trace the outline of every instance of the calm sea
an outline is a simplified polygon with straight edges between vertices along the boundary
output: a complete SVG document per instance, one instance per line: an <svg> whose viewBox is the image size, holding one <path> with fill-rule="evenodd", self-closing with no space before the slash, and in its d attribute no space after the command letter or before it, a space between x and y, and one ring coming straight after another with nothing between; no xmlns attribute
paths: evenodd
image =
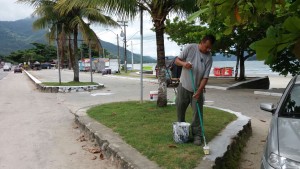
<svg viewBox="0 0 300 169"><path fill-rule="evenodd" d="M245 64L245 72L246 76L250 76L255 75L259 76L270 75L278 75L280 74L276 72L272 72L272 71L269 66L264 64L264 61L246 61ZM235 71L236 61L214 61L213 64L211 71L211 74L213 74L213 69L216 67L233 67L233 71L234 69ZM134 69L139 70L140 70L140 64L134 64ZM153 63L151 64L144 64L144 66L153 66L157 65ZM131 64L128 64L128 67L131 67Z"/></svg>

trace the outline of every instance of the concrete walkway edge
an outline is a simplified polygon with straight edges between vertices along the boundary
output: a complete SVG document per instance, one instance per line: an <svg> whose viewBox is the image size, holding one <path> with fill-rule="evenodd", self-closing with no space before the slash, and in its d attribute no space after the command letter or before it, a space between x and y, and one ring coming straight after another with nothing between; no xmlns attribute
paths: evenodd
<svg viewBox="0 0 300 169"><path fill-rule="evenodd" d="M237 119L229 124L214 138L207 144L210 148L210 155L205 155L200 164L195 168L198 169L206 169L211 168L216 165L219 165L215 162L217 158L223 158L227 151L231 151L232 150L228 148L231 144L234 138L239 136L238 133L245 132L247 132L245 130L247 125L251 124L251 119L248 117L243 115L239 112L234 112L234 111L213 106L205 106L208 107L218 109L227 112L231 113L237 116Z"/></svg>
<svg viewBox="0 0 300 169"><path fill-rule="evenodd" d="M91 118L87 116L86 112L88 109L88 107L79 110L75 112L70 111L75 115L75 121L80 127L83 132L92 140L96 140L97 143L101 148L107 158L111 160L111 162L119 168L126 169L155 169L160 168L155 162L151 161L145 157L139 152L135 149L123 141L118 134L114 133L111 129L103 125ZM233 111L212 106L206 106L213 108L225 111L236 115L238 118L234 121L227 125L225 129L210 142L207 144L209 145L211 154L204 157L200 162L196 169L208 169L214 167L216 158L222 158L225 153L231 150L227 147L232 143L232 139L238 135L238 133L243 132L245 126L252 122L249 117L245 116L238 112ZM198 149L202 152L202 147Z"/></svg>
<svg viewBox="0 0 300 169"><path fill-rule="evenodd" d="M91 118L86 114L87 108L83 108L75 112L69 111L75 115L75 122L79 125L81 130L87 135L88 135L91 140L95 140L96 142L101 148L106 158L108 158L117 168L124 169L158 169L159 167L155 162L151 161L144 156L134 148L123 141L119 135L115 133L109 128L103 125L95 120Z"/></svg>
<svg viewBox="0 0 300 169"><path fill-rule="evenodd" d="M40 90L42 92L53 93L57 93L59 92L63 93L76 92L80 92L94 90L99 89L104 87L104 85L102 84L95 85L77 86L45 86L41 84L43 83L28 72L29 71L24 70L24 71L28 76L35 84L38 90Z"/></svg>

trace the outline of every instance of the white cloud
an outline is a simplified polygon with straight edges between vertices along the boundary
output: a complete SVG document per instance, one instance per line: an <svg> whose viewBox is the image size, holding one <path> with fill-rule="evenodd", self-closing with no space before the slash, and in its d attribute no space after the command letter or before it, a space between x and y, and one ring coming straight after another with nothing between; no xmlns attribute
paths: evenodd
<svg viewBox="0 0 300 169"><path fill-rule="evenodd" d="M144 37L143 46L143 54L146 56L151 56L155 58L156 58L157 54L156 53L156 41L155 32L150 29L153 28L153 25L150 17L149 14L144 13L143 22L143 39ZM139 54L140 52L140 18L138 15L132 22L130 21L129 20L128 25L126 28L127 45L127 49L131 51L131 42L132 40L133 48L133 52ZM92 27L97 34L100 39L114 44L117 44L117 36L114 34L118 34L120 37L121 29L119 28L105 28L95 25ZM167 56L171 55L173 56L177 56L180 52L180 47L174 42L169 41L165 34L165 55ZM123 39L121 36L119 39L120 46L123 46ZM108 29L110 30L105 30Z"/></svg>
<svg viewBox="0 0 300 169"><path fill-rule="evenodd" d="M24 4L16 3L16 0L0 0L0 21L12 21L16 20L23 19L30 16L34 10L31 6ZM150 30L153 26L150 16L144 11L143 24L144 29L143 53L146 57L146 55L156 58L156 43L155 32ZM133 45L133 53L140 53L140 18L138 15L133 21L128 23L126 30L127 40L127 49L131 51L131 40ZM106 30L107 27L103 27L95 24L92 28L96 31L100 39L110 42L117 45L116 35L111 32ZM180 51L180 47L174 42L169 41L165 35L165 54L174 56L178 55ZM108 28L115 33L120 35L121 29L112 28ZM121 47L123 45L123 39L124 38L120 37L119 42Z"/></svg>
<svg viewBox="0 0 300 169"><path fill-rule="evenodd" d="M17 4L15 0L0 0L0 21L13 21L26 18L26 17L30 17L31 13L33 12L33 8L27 5L18 3Z"/></svg>

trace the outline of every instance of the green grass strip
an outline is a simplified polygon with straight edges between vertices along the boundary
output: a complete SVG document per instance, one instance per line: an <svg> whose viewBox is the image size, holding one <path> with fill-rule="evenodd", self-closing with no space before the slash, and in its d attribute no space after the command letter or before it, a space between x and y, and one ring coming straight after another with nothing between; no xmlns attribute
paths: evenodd
<svg viewBox="0 0 300 169"><path fill-rule="evenodd" d="M192 142L184 144L176 144L173 139L172 123L176 121L176 108L173 106L169 106L161 108L157 107L155 102L147 102L142 104L138 102L120 102L116 103L105 104L88 109L88 115L108 127L113 129L113 131L119 133L123 140L135 148L149 159L158 163L161 167L169 169L190 169L196 167L203 155L202 146L196 146L192 144ZM236 116L230 113L215 109L209 108L204 108L204 123L207 141L210 141L214 137L229 123L237 118ZM192 116L191 108L189 108L186 115L187 119L187 122L191 122Z"/></svg>

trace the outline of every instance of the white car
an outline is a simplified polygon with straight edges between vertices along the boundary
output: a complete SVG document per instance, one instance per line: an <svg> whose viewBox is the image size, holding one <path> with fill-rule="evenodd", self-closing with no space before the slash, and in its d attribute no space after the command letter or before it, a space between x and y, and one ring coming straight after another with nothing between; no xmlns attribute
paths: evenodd
<svg viewBox="0 0 300 169"><path fill-rule="evenodd" d="M10 71L11 69L12 68L8 65L4 65L3 70L4 71Z"/></svg>

